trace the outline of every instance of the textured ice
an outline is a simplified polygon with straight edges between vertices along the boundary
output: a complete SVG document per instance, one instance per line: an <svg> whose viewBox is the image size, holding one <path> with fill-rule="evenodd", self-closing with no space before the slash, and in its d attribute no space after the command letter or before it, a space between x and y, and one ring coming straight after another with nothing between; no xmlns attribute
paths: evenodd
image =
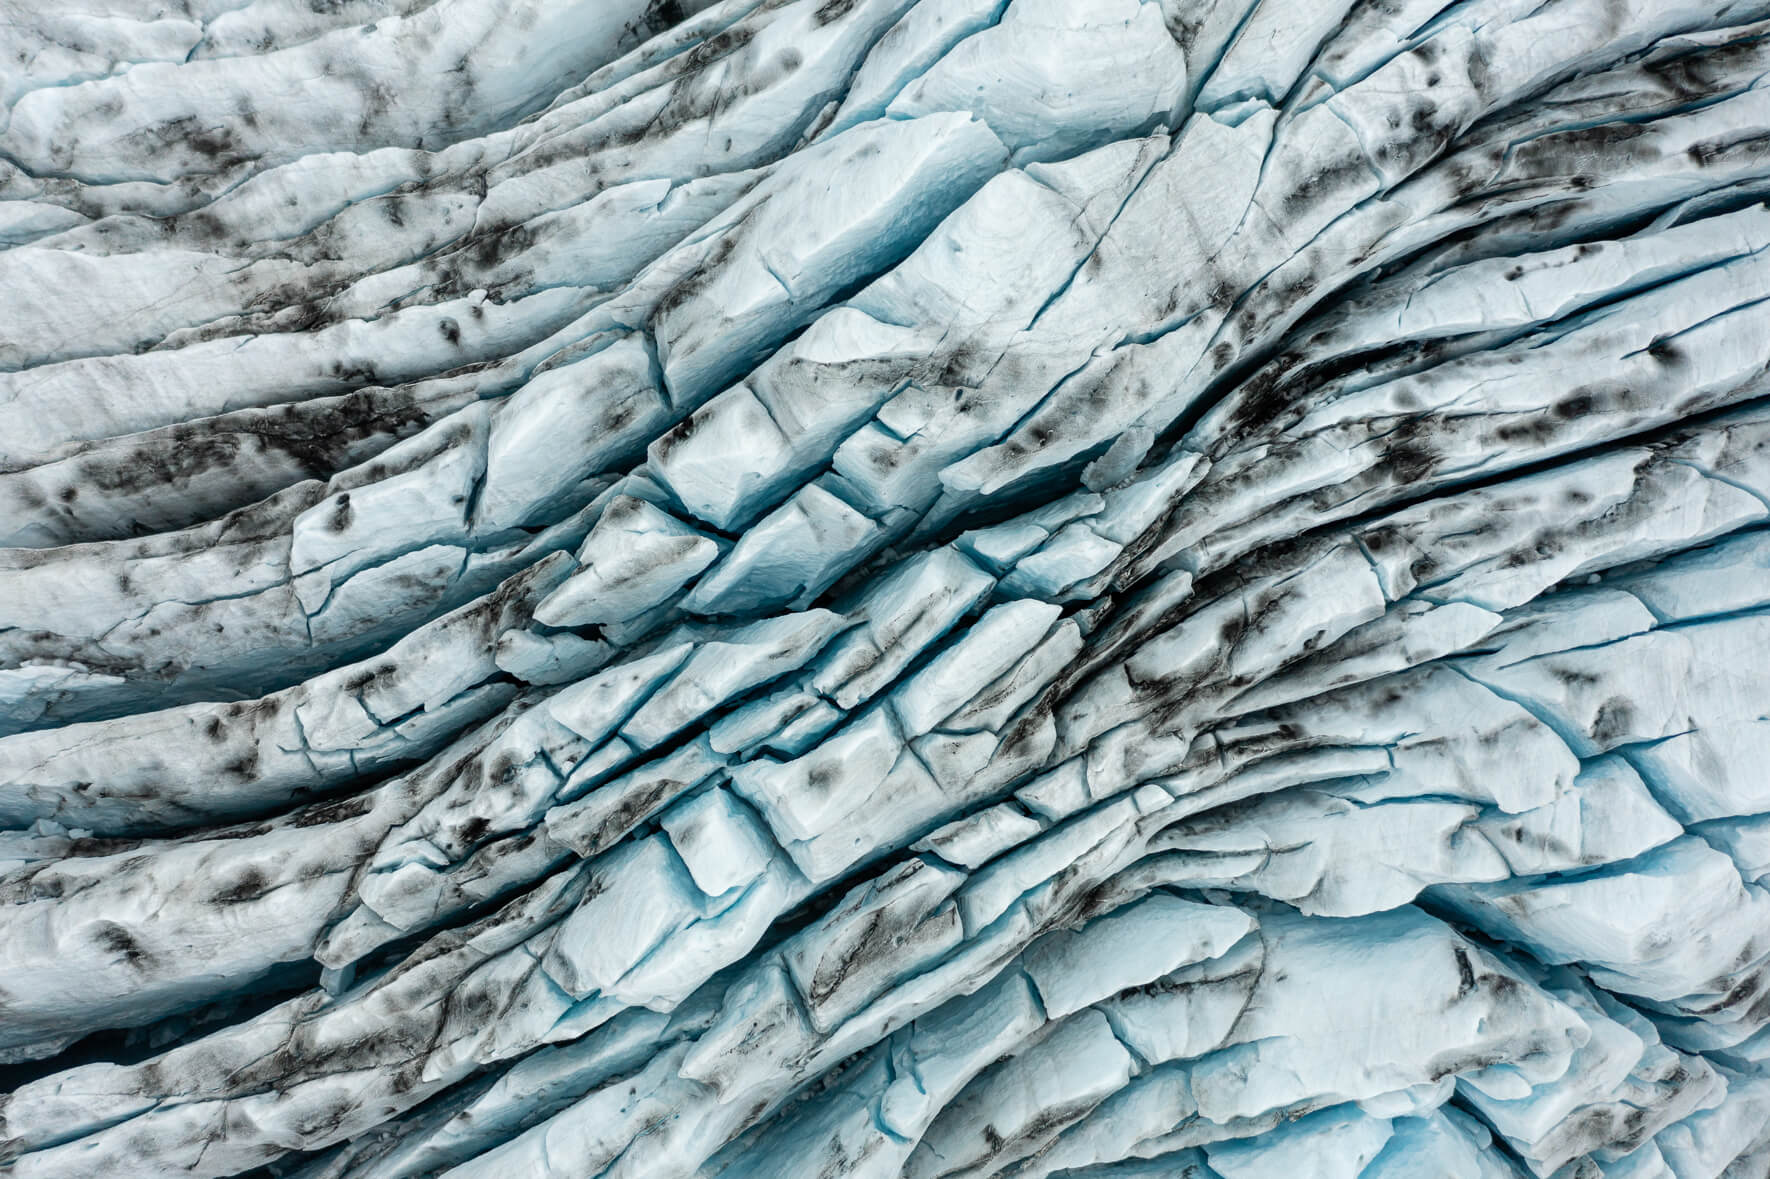
<svg viewBox="0 0 1770 1179"><path fill-rule="evenodd" d="M1759 1179L1770 1171L1770 0L171 0L0 0L0 940L0 1171L26 1179L248 1174L266 1179L1265 1179Z"/></svg>

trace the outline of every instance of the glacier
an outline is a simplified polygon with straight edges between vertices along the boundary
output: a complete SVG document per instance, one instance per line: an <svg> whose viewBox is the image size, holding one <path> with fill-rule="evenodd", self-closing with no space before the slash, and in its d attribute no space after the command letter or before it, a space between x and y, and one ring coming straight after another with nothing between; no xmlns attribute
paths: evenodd
<svg viewBox="0 0 1770 1179"><path fill-rule="evenodd" d="M248 1175L260 1179L1759 1179L1770 1174L1770 103L1770 0L0 0L0 1172L25 1179Z"/></svg>

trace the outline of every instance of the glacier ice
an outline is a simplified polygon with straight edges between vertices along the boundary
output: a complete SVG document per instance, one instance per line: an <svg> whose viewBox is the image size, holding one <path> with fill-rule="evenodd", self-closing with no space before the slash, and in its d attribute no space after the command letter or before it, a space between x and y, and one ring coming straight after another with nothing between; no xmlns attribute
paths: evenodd
<svg viewBox="0 0 1770 1179"><path fill-rule="evenodd" d="M24 1179L248 1174L265 1179L891 1179L1417 1179L1758 1179L1770 1163L1770 209L1770 2L1757 0L529 0L0 0L0 883L0 1169Z"/></svg>

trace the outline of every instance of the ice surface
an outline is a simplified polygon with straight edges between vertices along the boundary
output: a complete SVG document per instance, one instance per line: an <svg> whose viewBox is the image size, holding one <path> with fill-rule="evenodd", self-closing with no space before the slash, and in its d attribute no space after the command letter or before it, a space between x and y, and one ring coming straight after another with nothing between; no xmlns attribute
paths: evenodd
<svg viewBox="0 0 1770 1179"><path fill-rule="evenodd" d="M1760 1179L1770 1159L1770 275L1770 2L1706 0L644 0L178 0L0 1L0 872L0 1169L27 1179L248 1174L265 1179L838 1179L1254 1179Z"/></svg>

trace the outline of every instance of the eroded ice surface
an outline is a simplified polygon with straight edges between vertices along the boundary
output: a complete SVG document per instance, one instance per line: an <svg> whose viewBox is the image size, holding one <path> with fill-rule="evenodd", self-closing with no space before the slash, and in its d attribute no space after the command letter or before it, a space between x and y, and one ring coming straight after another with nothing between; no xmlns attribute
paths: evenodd
<svg viewBox="0 0 1770 1179"><path fill-rule="evenodd" d="M323 1179L890 1179L1418 1179L1756 1179L1770 1171L1770 0L521 0L78 0L0 4L0 1163L20 1179L245 1174Z"/></svg>

